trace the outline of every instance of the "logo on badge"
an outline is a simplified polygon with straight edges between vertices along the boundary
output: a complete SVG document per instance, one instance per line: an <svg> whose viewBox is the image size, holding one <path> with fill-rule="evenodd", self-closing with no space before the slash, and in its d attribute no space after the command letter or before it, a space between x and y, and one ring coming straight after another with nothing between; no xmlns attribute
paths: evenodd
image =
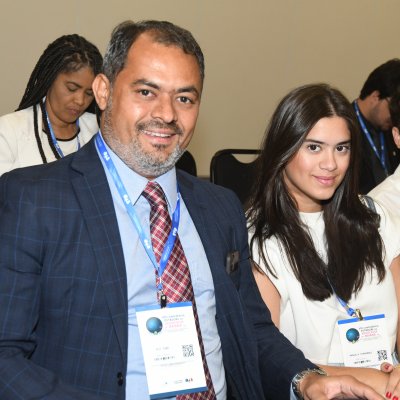
<svg viewBox="0 0 400 400"><path fill-rule="evenodd" d="M346 338L349 342L354 343L355 343L359 340L360 336L360 334L358 330L354 328L350 328L352 329L347 330L346 334Z"/></svg>
<svg viewBox="0 0 400 400"><path fill-rule="evenodd" d="M149 332L155 335L159 334L161 332L162 328L163 327L162 322L159 318L155 317L152 317L148 319L146 323L146 327Z"/></svg>

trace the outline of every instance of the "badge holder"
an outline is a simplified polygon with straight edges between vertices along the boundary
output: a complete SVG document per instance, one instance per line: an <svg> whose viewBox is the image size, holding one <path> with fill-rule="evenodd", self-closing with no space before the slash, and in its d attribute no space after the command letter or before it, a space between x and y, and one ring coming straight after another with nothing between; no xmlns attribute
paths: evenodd
<svg viewBox="0 0 400 400"><path fill-rule="evenodd" d="M386 362L393 363L390 344L387 333L386 319L384 314L374 315L362 317L360 312L361 318L351 318L338 321L339 332L344 362L344 365L348 367L367 367L379 369L382 362Z"/></svg>
<svg viewBox="0 0 400 400"><path fill-rule="evenodd" d="M191 302L182 302L180 303L171 303L162 308L159 306L137 307L136 312L142 349L143 353L150 399L158 399L182 394L206 391L207 387L199 341ZM160 303L163 300L160 295Z"/></svg>

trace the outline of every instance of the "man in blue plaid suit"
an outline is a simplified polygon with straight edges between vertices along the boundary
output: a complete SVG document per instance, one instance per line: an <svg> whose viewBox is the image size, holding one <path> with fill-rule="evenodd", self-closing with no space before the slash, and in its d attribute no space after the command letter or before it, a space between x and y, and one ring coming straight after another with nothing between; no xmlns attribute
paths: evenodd
<svg viewBox="0 0 400 400"><path fill-rule="evenodd" d="M372 389L349 377L327 378L280 334L273 324L256 287L250 266L245 219L240 203L233 193L176 170L174 165L190 141L198 115L204 75L204 61L200 48L189 32L168 22L146 21L135 23L129 21L119 25L114 31L104 59L104 73L96 77L93 87L97 102L101 111L101 134L73 155L51 164L16 170L0 178L0 396L1 400L30 399L66 400L113 400L149 398L145 370L135 315L137 306L157 302L157 293L153 267L143 248L136 226L128 216L126 204L133 204L140 225L148 223L149 206L141 194L148 180L155 180L162 188L173 212L179 190L182 199L179 235L190 269L206 356L217 399L287 399L296 392L309 398L327 399L342 394L350 398L380 399ZM107 165L110 159L114 162L114 170ZM122 185L126 193L121 195Z"/></svg>

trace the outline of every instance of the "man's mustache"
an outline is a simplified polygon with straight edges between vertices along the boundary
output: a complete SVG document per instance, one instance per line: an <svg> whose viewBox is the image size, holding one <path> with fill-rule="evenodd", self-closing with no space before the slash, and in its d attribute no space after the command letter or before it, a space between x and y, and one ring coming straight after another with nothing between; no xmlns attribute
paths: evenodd
<svg viewBox="0 0 400 400"><path fill-rule="evenodd" d="M138 131L149 130L154 130L158 129L170 131L171 133L179 135L182 135L183 133L179 126L174 122L168 123L162 123L164 122L154 120L154 121L143 122L137 123L136 127Z"/></svg>

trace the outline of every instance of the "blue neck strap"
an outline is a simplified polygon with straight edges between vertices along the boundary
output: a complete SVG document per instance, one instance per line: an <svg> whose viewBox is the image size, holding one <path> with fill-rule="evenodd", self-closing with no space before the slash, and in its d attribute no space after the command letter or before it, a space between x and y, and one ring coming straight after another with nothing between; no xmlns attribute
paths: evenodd
<svg viewBox="0 0 400 400"><path fill-rule="evenodd" d="M379 132L380 146L380 153L379 153L370 133L367 128L358 106L357 101L354 101L353 104L357 117L363 132L375 154L378 158L384 170L386 175L388 175L388 170L386 158L386 149L384 136L384 132Z"/></svg>
<svg viewBox="0 0 400 400"><path fill-rule="evenodd" d="M363 317L360 310L361 309L355 309L349 306L349 304L347 303L337 295L332 284L331 283L328 276L328 279L327 277L330 286L331 286L333 293L336 297L339 302L345 310L347 314L351 317L355 317L362 321Z"/></svg>
<svg viewBox="0 0 400 400"><path fill-rule="evenodd" d="M64 155L60 147L55 135L45 106L45 102L43 103L44 107L43 108L45 112L45 116L47 121L50 132L51 139L53 144L56 149L57 152L62 159L64 156ZM78 150L80 149L80 145L79 136L77 136ZM79 119L76 120L76 126L78 130L79 128Z"/></svg>
<svg viewBox="0 0 400 400"><path fill-rule="evenodd" d="M349 316L353 317L357 317L360 320L364 319L363 318L360 309L354 309L351 307L334 292L339 302L344 308Z"/></svg>
<svg viewBox="0 0 400 400"><path fill-rule="evenodd" d="M156 259L150 239L144 230L135 211L134 207L130 198L105 145L102 136L97 132L95 139L96 146L105 164L113 179L114 183L125 206L128 214L137 232L141 242L159 277L159 282L157 289L162 292L162 275L166 267L175 243L178 231L180 216L180 198L179 187L177 191L177 202L175 210L172 216L172 226L162 253L159 264Z"/></svg>

